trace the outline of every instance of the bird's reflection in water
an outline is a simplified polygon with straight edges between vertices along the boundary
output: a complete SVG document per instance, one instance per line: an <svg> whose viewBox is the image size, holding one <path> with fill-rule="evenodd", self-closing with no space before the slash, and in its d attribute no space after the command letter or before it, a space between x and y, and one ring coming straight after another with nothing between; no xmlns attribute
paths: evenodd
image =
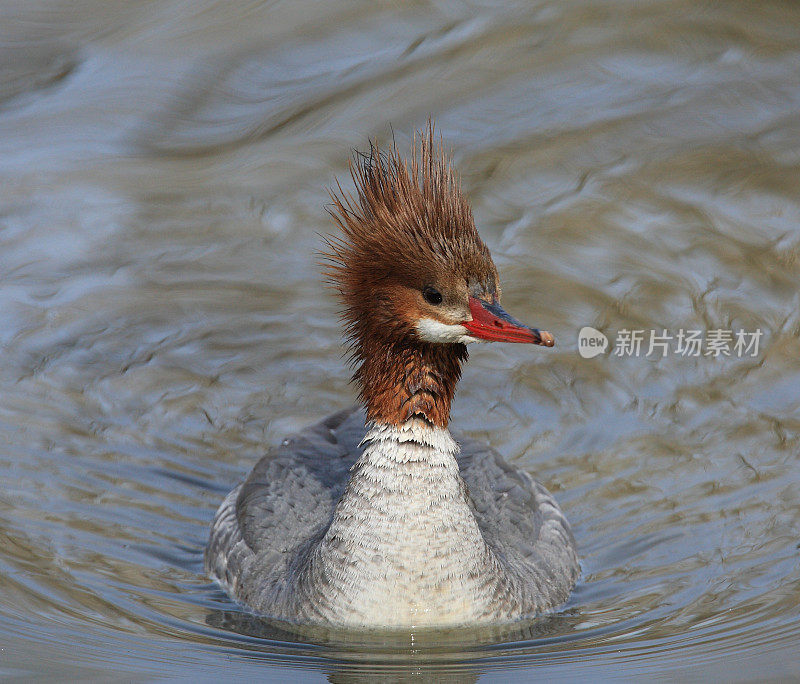
<svg viewBox="0 0 800 684"><path fill-rule="evenodd" d="M321 665L331 682L423 682L475 682L484 670L482 660L502 658L512 643L515 652L526 645L528 650L545 641L552 647L552 637L559 641L566 641L576 622L576 616L568 613L545 615L533 620L503 625L438 629L374 630L351 630L317 626L297 625L235 610L218 610L207 613L206 623L211 627L267 643L270 654L280 644L309 656L330 661L330 665Z"/></svg>

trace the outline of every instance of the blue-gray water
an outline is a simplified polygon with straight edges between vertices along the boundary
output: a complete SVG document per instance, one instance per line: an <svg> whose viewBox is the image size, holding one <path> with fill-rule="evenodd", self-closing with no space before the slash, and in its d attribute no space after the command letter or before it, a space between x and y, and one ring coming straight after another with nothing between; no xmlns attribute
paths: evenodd
<svg viewBox="0 0 800 684"><path fill-rule="evenodd" d="M3 1L0 10L0 674L120 679L258 677L280 680L475 679L636 677L763 679L800 675L800 5L788 2L588 1L477 3L79 1ZM335 176L346 183L349 148L395 137L401 150L431 114L452 149L479 226L500 270L508 310L557 336L555 350L484 345L474 350L457 395L453 425L490 443L553 490L572 522L582 558L583 575L568 605L519 633L464 632L365 637L291 632L249 618L203 575L202 551L213 510L267 447L289 432L352 403L333 299L323 289L314 254L330 224L323 208ZM614 341L623 329L763 331L757 356L579 357L576 334L584 325L599 328Z"/></svg>

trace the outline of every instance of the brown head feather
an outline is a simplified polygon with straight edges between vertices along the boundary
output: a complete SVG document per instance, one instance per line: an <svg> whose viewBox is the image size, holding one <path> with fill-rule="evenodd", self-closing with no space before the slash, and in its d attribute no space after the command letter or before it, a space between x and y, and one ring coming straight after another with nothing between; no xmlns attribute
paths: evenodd
<svg viewBox="0 0 800 684"><path fill-rule="evenodd" d="M394 145L385 153L371 143L369 155L355 153L349 167L358 195L356 199L343 191L337 182L337 192L332 192L331 216L341 229L341 235L327 239L326 275L343 300L343 314L361 395L371 420L398 424L415 415L441 426L447 425L451 400L460 374L460 365L467 357L466 345L429 343L420 339L416 332L422 289L434 283L449 292L462 292L465 307L468 286L477 286L489 293L498 292L497 273L488 250L476 231L472 214L450 162L443 152L441 140L435 143L432 122L415 143L410 163L401 158Z"/></svg>

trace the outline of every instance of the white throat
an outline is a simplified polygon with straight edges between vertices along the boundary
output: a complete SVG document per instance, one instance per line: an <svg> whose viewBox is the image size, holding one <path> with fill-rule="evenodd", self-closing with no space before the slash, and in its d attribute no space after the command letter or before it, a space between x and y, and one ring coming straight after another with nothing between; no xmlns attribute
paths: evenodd
<svg viewBox="0 0 800 684"><path fill-rule="evenodd" d="M453 466L458 469L455 457L460 451L458 444L453 440L447 428L432 426L423 420L417 418L413 418L399 426L375 423L368 430L360 446L366 446L359 462L375 457L403 463L411 461L431 463L438 463L444 466Z"/></svg>
<svg viewBox="0 0 800 684"><path fill-rule="evenodd" d="M469 335L469 331L463 325L455 324L446 324L431 318L426 317L418 320L416 324L417 333L422 340L437 343L460 343L467 344L482 341Z"/></svg>

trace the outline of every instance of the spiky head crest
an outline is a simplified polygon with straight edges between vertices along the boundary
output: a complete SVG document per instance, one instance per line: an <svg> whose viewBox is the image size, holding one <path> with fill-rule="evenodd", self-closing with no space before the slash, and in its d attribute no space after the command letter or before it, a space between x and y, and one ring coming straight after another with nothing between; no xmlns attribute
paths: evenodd
<svg viewBox="0 0 800 684"><path fill-rule="evenodd" d="M417 363L405 357L417 355L427 364L433 357L439 367L434 374L448 375L429 393L444 392L448 397L443 408L447 414L462 360L467 356L464 344L434 345L419 338L416 327L422 315L451 324L460 316L468 316L467 300L470 287L489 293L499 293L497 273L489 251L476 230L471 210L440 139L435 142L433 122L429 121L426 131L415 136L410 162L403 160L394 144L385 152L372 143L368 154L355 153L349 165L358 196L345 193L338 184L330 211L342 234L328 239L326 276L340 295L344 306L342 313L350 340L353 360L358 366L355 377L359 382L369 410L374 387L390 369L374 370L369 362L376 355L395 355L394 363ZM426 306L422 293L432 286L445 299L435 312ZM442 421L426 417L436 423L447 422L446 414Z"/></svg>

